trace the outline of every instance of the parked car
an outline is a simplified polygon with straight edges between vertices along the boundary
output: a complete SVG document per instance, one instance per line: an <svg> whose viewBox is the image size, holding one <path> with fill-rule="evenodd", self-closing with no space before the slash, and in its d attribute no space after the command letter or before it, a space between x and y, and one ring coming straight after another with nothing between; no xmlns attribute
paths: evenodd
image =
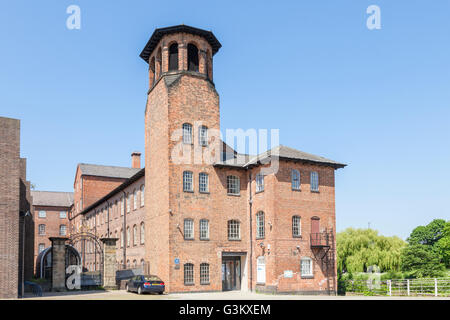
<svg viewBox="0 0 450 320"><path fill-rule="evenodd" d="M155 275L139 275L132 278L127 282L126 287L127 292L136 292L140 294L147 292L154 292L162 295L165 289L165 285L163 281L159 277Z"/></svg>

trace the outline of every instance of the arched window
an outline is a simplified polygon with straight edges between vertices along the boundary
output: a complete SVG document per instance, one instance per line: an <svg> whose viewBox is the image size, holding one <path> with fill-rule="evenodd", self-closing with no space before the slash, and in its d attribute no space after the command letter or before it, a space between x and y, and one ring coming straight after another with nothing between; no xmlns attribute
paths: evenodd
<svg viewBox="0 0 450 320"><path fill-rule="evenodd" d="M265 284L266 278L265 258L264 256L259 256L257 259L257 283L261 284Z"/></svg>
<svg viewBox="0 0 450 320"><path fill-rule="evenodd" d="M141 185L140 190L140 200L141 204L140 202L141 207L143 207L145 203L145 195L144 190L145 192L145 186L143 185Z"/></svg>
<svg viewBox="0 0 450 320"><path fill-rule="evenodd" d="M129 194L131 193L127 194L126 203L126 210L128 214L130 212L130 210L131 194Z"/></svg>
<svg viewBox="0 0 450 320"><path fill-rule="evenodd" d="M156 63L157 69L156 67L157 76L159 77L161 76L162 64L162 60L161 47L159 47L157 52L156 59Z"/></svg>
<svg viewBox="0 0 450 320"><path fill-rule="evenodd" d="M199 129L199 142L200 146L207 146L208 144L208 129L207 127L202 125Z"/></svg>
<svg viewBox="0 0 450 320"><path fill-rule="evenodd" d="M198 72L199 70L199 61L198 48L193 44L189 43L187 48L188 50L188 70Z"/></svg>
<svg viewBox="0 0 450 320"><path fill-rule="evenodd" d="M313 268L312 259L308 257L302 257L300 263L301 276L304 277L312 277L313 275Z"/></svg>
<svg viewBox="0 0 450 320"><path fill-rule="evenodd" d="M124 233L123 229L121 229L120 234L120 247L123 248L124 244Z"/></svg>
<svg viewBox="0 0 450 320"><path fill-rule="evenodd" d="M182 126L183 143L188 144L192 144L192 125L188 123L184 123Z"/></svg>
<svg viewBox="0 0 450 320"><path fill-rule="evenodd" d="M300 237L301 235L301 221L300 216L293 216L292 219L292 236L295 237Z"/></svg>
<svg viewBox="0 0 450 320"><path fill-rule="evenodd" d="M192 192L193 190L193 173L190 171L184 171L183 174L183 191Z"/></svg>
<svg viewBox="0 0 450 320"><path fill-rule="evenodd" d="M152 58L149 65L150 69L151 85L153 85L155 84L156 76L156 70L155 57L152 57Z"/></svg>
<svg viewBox="0 0 450 320"><path fill-rule="evenodd" d="M189 263L185 264L184 265L184 284L186 285L190 285L194 284L194 268L193 264Z"/></svg>
<svg viewBox="0 0 450 320"><path fill-rule="evenodd" d="M200 284L208 284L210 283L209 276L209 264L207 263L201 263L200 266Z"/></svg>
<svg viewBox="0 0 450 320"><path fill-rule="evenodd" d="M291 172L291 182L292 190L300 190L300 172L298 170L294 169Z"/></svg>
<svg viewBox="0 0 450 320"><path fill-rule="evenodd" d="M127 243L127 247L131 246L130 245L131 236L130 233L130 229L131 228L127 227L127 232L126 237L127 237L126 241Z"/></svg>
<svg viewBox="0 0 450 320"><path fill-rule="evenodd" d="M257 239L261 239L265 237L265 225L264 212L260 211L256 214L256 237Z"/></svg>
<svg viewBox="0 0 450 320"><path fill-rule="evenodd" d="M145 243L145 229L144 222L142 222L140 226L140 243L143 244Z"/></svg>
<svg viewBox="0 0 450 320"><path fill-rule="evenodd" d="M178 70L178 45L176 42L169 47L169 71Z"/></svg>
<svg viewBox="0 0 450 320"><path fill-rule="evenodd" d="M133 227L133 246L137 246L138 242L138 232L137 227L135 224Z"/></svg>
<svg viewBox="0 0 450 320"><path fill-rule="evenodd" d="M136 210L137 208L137 191L138 190L134 189L133 194L133 210Z"/></svg>
<svg viewBox="0 0 450 320"><path fill-rule="evenodd" d="M237 220L229 220L228 223L228 240L240 240L240 222Z"/></svg>

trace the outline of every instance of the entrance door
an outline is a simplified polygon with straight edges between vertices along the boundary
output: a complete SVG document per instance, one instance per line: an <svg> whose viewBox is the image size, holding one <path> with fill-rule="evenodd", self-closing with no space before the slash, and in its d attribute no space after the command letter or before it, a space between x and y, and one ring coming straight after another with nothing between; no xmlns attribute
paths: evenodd
<svg viewBox="0 0 450 320"><path fill-rule="evenodd" d="M238 290L242 289L241 288L241 272L240 257L239 256L235 257L222 257L222 291Z"/></svg>
<svg viewBox="0 0 450 320"><path fill-rule="evenodd" d="M313 246L318 245L320 245L320 232L319 234L320 226L320 218L318 217L312 217L311 220L311 241Z"/></svg>

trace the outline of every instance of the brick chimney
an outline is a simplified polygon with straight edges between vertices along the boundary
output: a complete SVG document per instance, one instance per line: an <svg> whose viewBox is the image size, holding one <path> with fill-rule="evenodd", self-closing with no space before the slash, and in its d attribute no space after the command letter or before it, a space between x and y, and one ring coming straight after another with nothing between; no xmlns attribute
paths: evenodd
<svg viewBox="0 0 450 320"><path fill-rule="evenodd" d="M140 152L134 152L131 154L132 160L132 168L141 168L140 160L141 154Z"/></svg>

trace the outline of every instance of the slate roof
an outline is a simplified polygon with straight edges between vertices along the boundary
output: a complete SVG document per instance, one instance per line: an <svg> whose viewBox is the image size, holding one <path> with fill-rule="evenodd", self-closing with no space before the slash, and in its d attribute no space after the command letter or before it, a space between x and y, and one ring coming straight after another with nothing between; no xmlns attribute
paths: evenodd
<svg viewBox="0 0 450 320"><path fill-rule="evenodd" d="M79 166L82 175L99 176L104 177L123 178L127 179L131 177L141 170L140 168L121 167L117 166L108 166L102 165L88 164L81 163Z"/></svg>
<svg viewBox="0 0 450 320"><path fill-rule="evenodd" d="M288 147L281 145L273 148L256 156L252 155L241 154L237 153L235 158L225 159L215 164L217 166L227 166L241 168L246 168L258 165L266 160L269 160L273 156L277 156L281 159L290 160L295 160L312 163L327 165L331 166L335 168L342 168L347 165L326 158L308 153Z"/></svg>
<svg viewBox="0 0 450 320"><path fill-rule="evenodd" d="M73 203L73 192L61 192L41 191L37 191L31 190L32 201L32 205L37 206L45 206L66 207L70 207Z"/></svg>
<svg viewBox="0 0 450 320"><path fill-rule="evenodd" d="M178 25L174 26L156 29L153 33L140 55L141 58L148 63L149 58L163 36L168 34L179 33L189 33L194 35L198 35L206 39L211 46L213 51L212 54L214 55L221 47L220 43L211 31L208 31L185 25Z"/></svg>

